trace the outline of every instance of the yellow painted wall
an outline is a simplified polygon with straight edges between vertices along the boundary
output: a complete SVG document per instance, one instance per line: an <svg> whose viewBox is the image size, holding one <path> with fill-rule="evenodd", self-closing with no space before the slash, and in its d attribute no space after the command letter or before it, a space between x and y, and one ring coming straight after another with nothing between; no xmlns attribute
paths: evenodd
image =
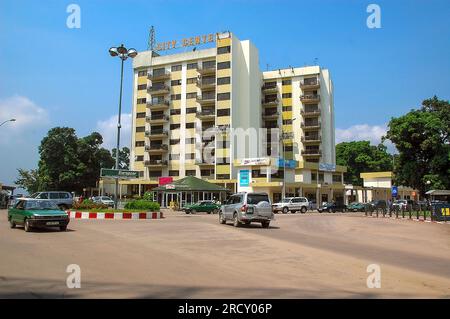
<svg viewBox="0 0 450 319"><path fill-rule="evenodd" d="M145 133L143 132L137 132L139 133L135 133L135 140L138 141L143 141L145 138Z"/></svg>
<svg viewBox="0 0 450 319"><path fill-rule="evenodd" d="M282 86L282 93L292 93L292 85L284 85L286 86Z"/></svg>
<svg viewBox="0 0 450 319"><path fill-rule="evenodd" d="M216 165L216 174L229 174L230 172L230 166L228 164L224 164L222 165Z"/></svg>
<svg viewBox="0 0 450 319"><path fill-rule="evenodd" d="M231 75L231 68L229 69L225 69L217 70L217 75L218 79L220 77L230 77Z"/></svg>
<svg viewBox="0 0 450 319"><path fill-rule="evenodd" d="M144 155L144 147L135 147L135 155Z"/></svg>
<svg viewBox="0 0 450 319"><path fill-rule="evenodd" d="M226 93L231 92L231 85L227 84L228 85L221 85L217 86L217 93Z"/></svg>
<svg viewBox="0 0 450 319"><path fill-rule="evenodd" d="M282 101L282 105L285 106L292 106L292 98L283 98Z"/></svg>
<svg viewBox="0 0 450 319"><path fill-rule="evenodd" d="M217 158L225 157L229 157L230 153L228 148L224 149L216 149L215 153Z"/></svg>
<svg viewBox="0 0 450 319"><path fill-rule="evenodd" d="M146 104L137 104L136 111L138 113L146 112Z"/></svg>
<svg viewBox="0 0 450 319"><path fill-rule="evenodd" d="M230 108L231 104L231 101L230 100L227 100L223 101L217 101L217 109L219 109Z"/></svg>
<svg viewBox="0 0 450 319"><path fill-rule="evenodd" d="M186 77L189 78L197 77L198 73L196 69L189 69L191 70L187 70L186 73Z"/></svg>
<svg viewBox="0 0 450 319"><path fill-rule="evenodd" d="M231 38L226 38L224 39L217 39L217 43L216 41L217 47L230 46L231 46Z"/></svg>
<svg viewBox="0 0 450 319"><path fill-rule="evenodd" d="M141 76L143 77L138 77L138 82L137 80L138 85L145 84L147 84L147 77L145 76Z"/></svg>
<svg viewBox="0 0 450 319"><path fill-rule="evenodd" d="M172 108L178 109L181 108L181 100L172 100L172 106L171 104Z"/></svg>
<svg viewBox="0 0 450 319"><path fill-rule="evenodd" d="M140 118L136 119L136 127L143 126L144 126L146 122L145 119L146 118Z"/></svg>
<svg viewBox="0 0 450 319"><path fill-rule="evenodd" d="M218 64L220 62L224 62L231 61L231 53L226 53L228 54L223 54L217 55L217 60Z"/></svg>
<svg viewBox="0 0 450 319"><path fill-rule="evenodd" d="M292 111L284 111L286 112L282 112L282 118L283 120L288 119L292 119Z"/></svg>
<svg viewBox="0 0 450 319"><path fill-rule="evenodd" d="M217 117L216 120L217 125L223 125L230 124L230 116L223 116L221 117Z"/></svg>
<svg viewBox="0 0 450 319"><path fill-rule="evenodd" d="M175 72L171 72L171 80L178 80L182 78L182 72L180 71L173 71Z"/></svg>

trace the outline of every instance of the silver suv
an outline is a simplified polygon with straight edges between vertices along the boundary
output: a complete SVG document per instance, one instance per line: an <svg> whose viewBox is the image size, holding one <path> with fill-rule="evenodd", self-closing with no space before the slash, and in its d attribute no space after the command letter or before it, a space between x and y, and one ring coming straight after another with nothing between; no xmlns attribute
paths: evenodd
<svg viewBox="0 0 450 319"><path fill-rule="evenodd" d="M47 191L45 192L38 192L31 195L30 198L41 199L46 199L51 200L61 209L65 210L71 208L73 204L73 199L72 194L68 192L56 191Z"/></svg>
<svg viewBox="0 0 450 319"><path fill-rule="evenodd" d="M219 213L219 222L225 225L227 221L232 220L235 227L238 227L243 224L248 225L253 222L260 222L263 228L269 228L270 222L274 217L269 197L267 193L247 193L238 193L234 194L223 204Z"/></svg>
<svg viewBox="0 0 450 319"><path fill-rule="evenodd" d="M273 204L273 211L276 213L280 211L287 215L288 212L297 213L295 212L299 211L302 213L306 213L309 207L309 202L307 198L305 197L287 197L289 198L284 198L281 202Z"/></svg>

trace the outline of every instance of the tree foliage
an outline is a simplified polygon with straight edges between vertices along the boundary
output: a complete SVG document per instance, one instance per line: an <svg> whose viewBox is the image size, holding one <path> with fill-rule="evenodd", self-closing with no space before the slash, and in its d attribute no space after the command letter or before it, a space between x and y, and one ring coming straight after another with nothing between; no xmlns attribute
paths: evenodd
<svg viewBox="0 0 450 319"><path fill-rule="evenodd" d="M130 155L130 149L127 147L123 147L122 150L119 151L119 168L122 169L129 169L130 161L129 157ZM115 161L116 155L116 148L113 148L111 152L112 156L114 159Z"/></svg>
<svg viewBox="0 0 450 319"><path fill-rule="evenodd" d="M388 153L385 145L379 144L378 146L370 145L370 141L354 141L350 142L343 142L336 145L336 164L347 166L347 173L344 174L344 180L346 184L362 185L363 181L360 177L361 172L388 171L392 170L392 155Z"/></svg>
<svg viewBox="0 0 450 319"><path fill-rule="evenodd" d="M31 193L40 190L51 190L72 191L81 192L83 188L90 187L95 187L100 175L100 170L103 166L109 168L114 166L114 160L108 150L101 147L103 140L102 136L96 131L85 137L78 138L74 129L66 127L56 127L51 129L41 142L39 149L40 158L37 170L26 171L19 168L19 178L15 183L25 188Z"/></svg>
<svg viewBox="0 0 450 319"><path fill-rule="evenodd" d="M428 188L441 189L446 189L450 188L450 146L449 142L450 130L450 105L448 101L439 100L435 95L434 97L423 101L421 109L413 110L400 117L391 119L388 125L388 129L385 139L391 140L399 152L394 168L395 178L395 183L399 185L409 186L418 189L423 195ZM427 181L432 183L427 187Z"/></svg>

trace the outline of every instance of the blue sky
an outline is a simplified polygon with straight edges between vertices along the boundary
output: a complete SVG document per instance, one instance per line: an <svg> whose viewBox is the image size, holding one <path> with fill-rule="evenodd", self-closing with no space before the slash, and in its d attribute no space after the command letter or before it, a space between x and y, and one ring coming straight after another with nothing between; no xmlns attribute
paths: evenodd
<svg viewBox="0 0 450 319"><path fill-rule="evenodd" d="M0 120L16 116L19 121L0 126L0 181L10 184L16 176L16 167L36 168L38 157L37 147L48 129L55 126L70 126L76 129L80 137L97 129L105 134L106 147L114 140L114 116L117 111L120 60L109 57L107 49L121 43L139 50L147 49L148 28L155 25L157 41L176 39L226 30L230 30L242 40L249 39L259 48L261 68L276 68L312 64L315 58L321 66L329 68L335 85L335 104L337 136L338 141L366 138L376 142L390 118L398 116L419 105L423 99L436 95L443 99L450 99L450 1L230 1L76 1L40 1L0 0L0 40L2 44L0 63ZM381 6L381 29L370 29L365 25L368 14L365 9L371 2ZM67 7L72 2L81 7L81 29L70 29L66 27ZM124 114L131 113L131 62L127 62L125 74L124 97Z"/></svg>

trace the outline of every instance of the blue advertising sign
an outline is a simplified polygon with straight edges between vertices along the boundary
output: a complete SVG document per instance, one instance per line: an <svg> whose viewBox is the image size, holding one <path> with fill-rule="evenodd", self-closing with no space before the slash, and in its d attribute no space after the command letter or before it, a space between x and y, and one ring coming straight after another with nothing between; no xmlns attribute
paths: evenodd
<svg viewBox="0 0 450 319"><path fill-rule="evenodd" d="M293 169L297 167L297 161L295 160L285 160L281 158L279 158L278 161L278 167L284 167Z"/></svg>
<svg viewBox="0 0 450 319"><path fill-rule="evenodd" d="M239 179L239 185L242 187L248 187L250 183L249 180L249 170L240 170Z"/></svg>
<svg viewBox="0 0 450 319"><path fill-rule="evenodd" d="M336 166L335 164L323 163L319 163L319 170L322 171L327 171L332 172L336 171Z"/></svg>
<svg viewBox="0 0 450 319"><path fill-rule="evenodd" d="M392 186L391 191L392 197L397 197L398 195L398 187L396 186Z"/></svg>

